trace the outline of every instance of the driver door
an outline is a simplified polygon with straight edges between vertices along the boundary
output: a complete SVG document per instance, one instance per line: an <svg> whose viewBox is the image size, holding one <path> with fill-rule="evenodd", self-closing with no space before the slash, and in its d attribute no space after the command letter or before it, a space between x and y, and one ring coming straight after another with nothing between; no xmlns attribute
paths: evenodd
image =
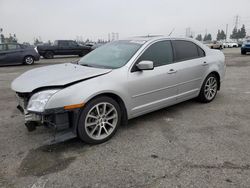
<svg viewBox="0 0 250 188"><path fill-rule="evenodd" d="M173 62L173 52L170 40L166 40L164 41L160 41L153 44L148 47L139 58L131 70L128 75L128 87L129 93L131 97L131 107L130 111L132 117L138 116L140 115L175 103L177 99L176 97L178 92L177 89L177 72L175 68L176 65ZM136 64L143 60L149 61L153 61L154 65L154 69L141 71L136 68Z"/></svg>

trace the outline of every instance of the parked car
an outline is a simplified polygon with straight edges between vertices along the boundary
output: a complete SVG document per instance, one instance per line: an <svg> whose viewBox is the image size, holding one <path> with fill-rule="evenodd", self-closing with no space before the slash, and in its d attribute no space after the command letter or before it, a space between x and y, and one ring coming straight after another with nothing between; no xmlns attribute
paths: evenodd
<svg viewBox="0 0 250 188"><path fill-rule="evenodd" d="M140 37L126 40L115 41L102 46L91 52L85 56L76 64L69 63L38 68L27 72L15 79L12 83L11 87L16 92L19 103L18 108L24 112L26 125L29 130L34 130L36 126L41 124L54 127L57 130L66 129L74 136L79 136L79 138L88 143L97 144L104 142L111 138L115 134L120 124L126 124L127 120L189 99L196 98L205 103L211 102L215 98L225 74L225 58L222 52L210 49L196 40L181 38L157 37Z"/></svg>
<svg viewBox="0 0 250 188"><path fill-rule="evenodd" d="M36 48L30 46L14 43L3 43L5 44L0 44L0 65L22 64L25 64L30 65L39 60L40 58L40 56L37 51Z"/></svg>
<svg viewBox="0 0 250 188"><path fill-rule="evenodd" d="M229 47L229 43L227 42L223 42L223 48L228 48Z"/></svg>
<svg viewBox="0 0 250 188"><path fill-rule="evenodd" d="M233 42L224 42L223 45L224 48L232 48L240 46L237 44L239 43Z"/></svg>
<svg viewBox="0 0 250 188"><path fill-rule="evenodd" d="M238 47L238 43L234 42L229 42L229 48L237 48Z"/></svg>
<svg viewBox="0 0 250 188"><path fill-rule="evenodd" d="M223 44L217 41L211 41L213 42L209 42L205 43L209 48L214 49L222 49L223 48Z"/></svg>
<svg viewBox="0 0 250 188"><path fill-rule="evenodd" d="M247 54L245 53L250 52L250 40L246 40L245 43L244 41L241 47L241 54Z"/></svg>
<svg viewBox="0 0 250 188"><path fill-rule="evenodd" d="M54 57L54 55L77 55L81 57L85 55L91 51L91 47L89 46L84 46L80 45L76 42L72 40L56 40L53 45L39 45L38 44L37 49L40 55L47 59L50 59Z"/></svg>

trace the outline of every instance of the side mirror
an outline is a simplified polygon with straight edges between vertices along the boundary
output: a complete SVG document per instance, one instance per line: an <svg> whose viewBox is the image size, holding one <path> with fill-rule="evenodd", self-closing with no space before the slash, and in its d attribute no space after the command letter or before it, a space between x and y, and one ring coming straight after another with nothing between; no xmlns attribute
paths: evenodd
<svg viewBox="0 0 250 188"><path fill-rule="evenodd" d="M139 70L153 70L154 69L154 65L153 61L142 61L140 62L136 65Z"/></svg>

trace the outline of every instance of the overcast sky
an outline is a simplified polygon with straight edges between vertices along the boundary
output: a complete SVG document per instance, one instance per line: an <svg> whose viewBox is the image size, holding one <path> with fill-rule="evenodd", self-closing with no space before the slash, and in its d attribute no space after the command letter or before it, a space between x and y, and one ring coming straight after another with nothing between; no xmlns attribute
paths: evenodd
<svg viewBox="0 0 250 188"><path fill-rule="evenodd" d="M228 23L230 34L235 22L234 17L238 14L240 17L240 25L245 24L250 35L250 0L156 0L63 0L0 0L0 28L3 28L3 34L16 33L20 42L27 41L32 42L35 37L41 37L43 41L59 39L76 39L79 35L84 39L88 38L95 40L98 38L108 39L108 33L117 32L121 38L133 36L152 34L159 34L168 35L174 27L175 28L173 36L185 36L186 28L190 27L196 35L200 33L204 35L206 30L214 36L218 29L225 29Z"/></svg>

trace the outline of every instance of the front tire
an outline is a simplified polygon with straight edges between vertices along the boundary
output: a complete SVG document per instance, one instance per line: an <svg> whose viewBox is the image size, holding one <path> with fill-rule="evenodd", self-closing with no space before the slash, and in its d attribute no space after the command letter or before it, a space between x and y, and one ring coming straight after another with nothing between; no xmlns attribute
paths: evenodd
<svg viewBox="0 0 250 188"><path fill-rule="evenodd" d="M213 74L209 74L206 78L204 82L200 91L200 93L198 97L198 99L200 102L207 103L213 101L217 93L218 89L219 83L218 84L219 81L215 74L211 73Z"/></svg>
<svg viewBox="0 0 250 188"><path fill-rule="evenodd" d="M99 97L92 100L84 106L84 107L80 115L79 121L78 124L78 135L81 140L89 144L99 144L104 142L110 139L116 132L118 128L121 123L121 111L120 107L116 101L111 98L103 96L104 97Z"/></svg>
<svg viewBox="0 0 250 188"><path fill-rule="evenodd" d="M34 57L30 56L25 56L24 59L24 64L29 65L35 64L34 63Z"/></svg>
<svg viewBox="0 0 250 188"><path fill-rule="evenodd" d="M242 55L246 55L246 51L242 50L241 53Z"/></svg>

